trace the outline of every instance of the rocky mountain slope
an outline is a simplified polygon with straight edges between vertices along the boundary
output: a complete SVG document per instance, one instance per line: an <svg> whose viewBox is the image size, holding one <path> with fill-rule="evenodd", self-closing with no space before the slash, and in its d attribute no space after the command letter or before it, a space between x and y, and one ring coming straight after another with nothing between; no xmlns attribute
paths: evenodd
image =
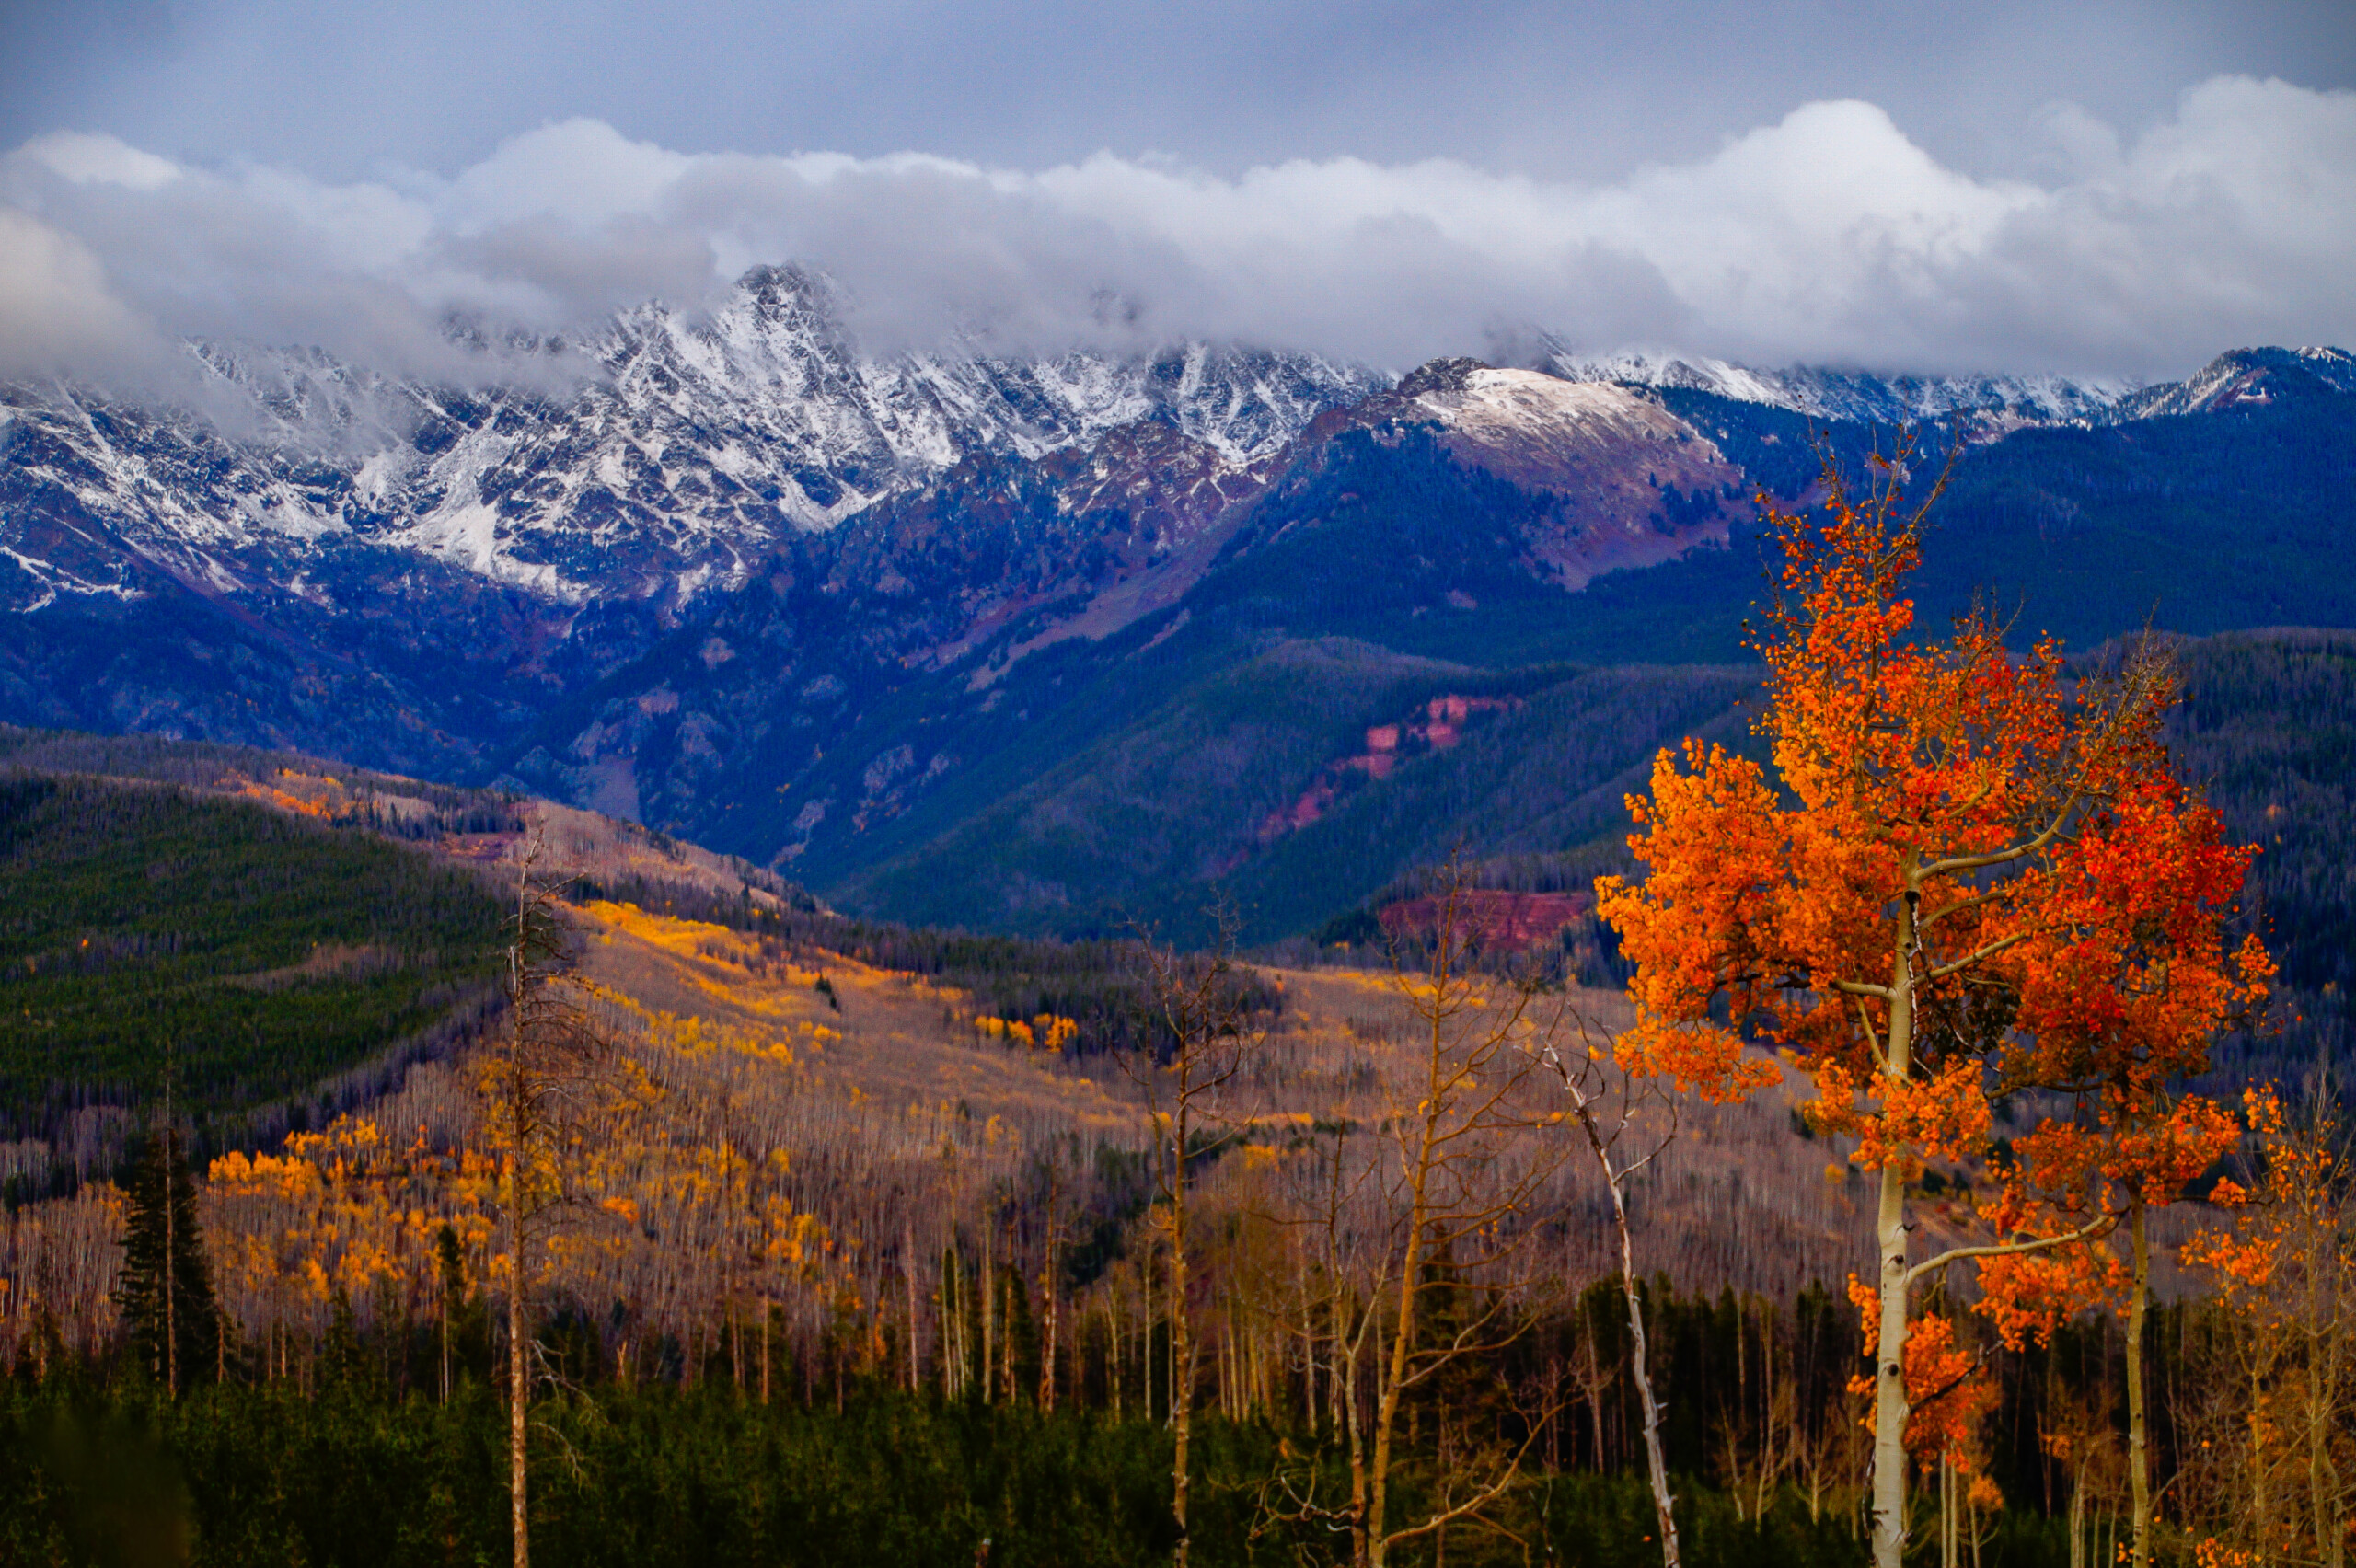
<svg viewBox="0 0 2356 1568"><path fill-rule="evenodd" d="M686 834L892 914L1092 929L1130 890L1262 878L1295 922L1357 885L1302 859L1344 854L1333 833L1296 831L1392 790L1390 777L1343 766L1406 702L1475 696L1560 664L1739 661L1739 622L1760 582L1750 497L1805 493L1819 436L1854 455L1877 421L1929 419L1962 441L1925 613L1991 590L2081 642L2159 618L2192 633L2265 624L2356 625L2343 500L2356 460L2356 375L2341 351L2240 351L2171 387L1763 372L1657 355L1582 360L1551 345L1533 368L1441 360L1401 377L1310 358L1198 346L1129 359L860 354L835 328L821 280L765 269L708 320L645 307L582 343L484 343L485 391L404 384L307 354L202 349L202 396L149 407L52 386L0 398L0 720L300 748L419 776L521 788Z"/></svg>
<svg viewBox="0 0 2356 1568"><path fill-rule="evenodd" d="M652 305L625 314L586 342L485 344L480 358L491 390L464 391L394 381L312 354L201 348L199 391L180 409L138 407L64 387L14 389L6 396L6 512L10 552L22 574L8 607L24 610L49 595L130 592L127 551L214 590L323 591L311 581L360 551L395 550L565 602L673 597L739 583L780 538L829 526L984 454L1036 459L1150 421L1165 426L1222 467L1242 467L1277 449L1322 409L1375 389L1389 378L1312 358L1186 347L1126 362L1078 353L1043 361L995 359L976 351L870 358L855 352L834 327L823 282L787 270L749 273L726 306L703 321Z"/></svg>
<svg viewBox="0 0 2356 1568"><path fill-rule="evenodd" d="M2053 376L1883 376L1817 367L1761 370L1714 359L1640 351L1595 355L1548 342L1531 358L1535 366L1569 380L1704 392L1732 399L1784 409L1818 419L1897 424L1960 415L2032 424L2098 421L2113 417L2123 403L2145 390L2138 382Z"/></svg>

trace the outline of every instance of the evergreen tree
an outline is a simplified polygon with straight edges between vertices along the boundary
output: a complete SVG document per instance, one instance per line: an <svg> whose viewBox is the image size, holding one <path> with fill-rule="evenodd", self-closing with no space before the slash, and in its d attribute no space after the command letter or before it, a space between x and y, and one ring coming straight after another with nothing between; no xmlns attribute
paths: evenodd
<svg viewBox="0 0 2356 1568"><path fill-rule="evenodd" d="M113 1298L127 1326L136 1363L172 1394L215 1373L223 1357L223 1328L212 1286L196 1211L194 1183L187 1170L182 1136L167 1123L147 1140L128 1187L125 1253Z"/></svg>

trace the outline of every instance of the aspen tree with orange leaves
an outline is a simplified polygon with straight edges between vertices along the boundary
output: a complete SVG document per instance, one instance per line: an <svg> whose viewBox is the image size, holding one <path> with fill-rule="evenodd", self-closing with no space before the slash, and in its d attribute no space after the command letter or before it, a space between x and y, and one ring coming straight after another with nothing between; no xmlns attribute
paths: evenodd
<svg viewBox="0 0 2356 1568"><path fill-rule="evenodd" d="M2234 1213L2230 1228L2199 1233L2183 1250L2184 1262L2213 1275L2225 1308L2235 1366L2214 1381L2224 1413L2217 1440L2201 1444L2211 1519L2222 1532L2200 1542L2201 1562L2220 1565L2297 1561L2343 1568L2356 1541L2356 1170L2347 1130L2333 1112L2327 1084L2318 1083L2312 1106L2295 1114L2270 1084L2246 1091L2245 1111L2254 1147L2249 1182L2219 1182L2212 1201Z"/></svg>
<svg viewBox="0 0 2356 1568"><path fill-rule="evenodd" d="M1782 568L1758 649L1768 667L1767 707L1757 722L1773 767L1697 742L1657 758L1649 798L1630 799L1643 881L1600 880L1600 913L1619 930L1639 1018L1619 1046L1630 1061L1683 1078L1726 1071L1750 1037L1797 1051L1816 1077L1815 1124L1859 1139L1854 1161L1878 1175L1877 1280L1871 1287L1874 1375L1873 1553L1878 1568L1900 1568L1907 1545L1908 1428L1917 1391L1908 1372L1916 1288L1965 1259L1982 1262L1987 1310L2009 1339L2039 1334L2112 1283L2087 1247L2120 1216L2082 1182L2089 1170L2129 1170L2123 1138L2147 1124L2163 1071L2119 1062L2154 1042L2204 1041L2262 990L2268 963L2254 940L2228 952L2222 934L2247 856L2223 845L2222 823L2172 778L2158 730L2175 692L2165 660L2146 638L2114 678L2073 680L2052 639L2015 656L1984 608L1964 615L1944 640L1911 640L1915 605L1904 594L1943 476L1919 502L1907 494L1912 437L1875 456L1857 487L1827 455L1820 509L1796 513L1766 506ZM2093 1126L2044 1125L2006 1172L1992 1239L1911 1259L1906 1188L1924 1159L1977 1160L1988 1149L1994 1101L2007 1093L2094 1079L2129 1084L2139 1097Z"/></svg>

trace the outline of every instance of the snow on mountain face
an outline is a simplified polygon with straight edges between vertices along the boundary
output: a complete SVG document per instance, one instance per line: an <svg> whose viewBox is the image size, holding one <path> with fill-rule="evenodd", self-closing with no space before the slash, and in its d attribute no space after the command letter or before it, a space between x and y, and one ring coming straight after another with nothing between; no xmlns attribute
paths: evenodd
<svg viewBox="0 0 2356 1568"><path fill-rule="evenodd" d="M1638 351L1610 354L1584 354L1550 345L1539 355L1539 367L1566 379L1698 390L1738 400L1785 408L1821 420L1852 420L1888 424L1973 412L2010 416L2028 423L2053 423L2100 420L2141 385L2128 380L2079 380L2058 376L1888 377L1814 368L1761 371L1700 356L1692 358Z"/></svg>
<svg viewBox="0 0 2356 1568"><path fill-rule="evenodd" d="M132 408L70 388L0 389L0 548L23 570L25 583L0 589L20 611L56 594L132 593L126 548L223 593L263 584L300 593L306 571L346 549L395 549L560 600L676 597L737 582L786 534L827 528L981 452L1036 458L1141 421L1164 421L1238 467L1275 452L1322 409L1387 386L1381 374L1313 358L1193 346L1152 358L1009 360L970 351L865 358L842 340L817 281L788 270L751 272L726 306L703 322L652 305L622 315L597 339L573 347L602 374L567 387L545 371L512 376L507 388L472 394L387 380L304 353L193 350L225 418Z"/></svg>
<svg viewBox="0 0 2356 1568"><path fill-rule="evenodd" d="M1475 368L1448 378L1449 385L1431 385L1411 380L1401 387L1403 396L1413 387L1412 402L1448 427L1484 446L1502 451L1524 451L1533 459L1559 459L1575 450L1605 439L1676 439L1685 427L1656 405L1610 383L1572 381L1526 370Z"/></svg>
<svg viewBox="0 0 2356 1568"><path fill-rule="evenodd" d="M2340 393L2356 392L2356 354L2330 346L2294 349L2266 348L2236 351L2223 354L2185 381L2157 386L2124 401L2120 411L2127 417L2150 418L2270 404L2284 389L2284 382L2309 381Z"/></svg>
<svg viewBox="0 0 2356 1568"><path fill-rule="evenodd" d="M1707 437L1653 397L1614 383L1573 381L1542 371L1494 367L1466 357L1433 361L1404 376L1394 389L1319 416L1302 444L1307 447L1362 429L1388 444L1412 430L1423 430L1455 463L1508 483L1540 502L1516 524L1527 564L1541 580L1575 592L1603 572L1659 564L1700 545L1723 544L1746 489L1745 477Z"/></svg>

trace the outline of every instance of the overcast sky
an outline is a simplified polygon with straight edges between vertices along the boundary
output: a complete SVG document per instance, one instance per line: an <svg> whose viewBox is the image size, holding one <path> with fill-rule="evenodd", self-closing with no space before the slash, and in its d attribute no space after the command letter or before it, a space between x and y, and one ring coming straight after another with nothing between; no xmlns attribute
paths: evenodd
<svg viewBox="0 0 2356 1568"><path fill-rule="evenodd" d="M1212 335L1407 364L1539 329L1582 343L1879 368L2173 375L2236 343L2356 339L2356 5L1727 1L1717 4L913 3L402 0L0 0L0 373L138 366L182 334L313 343L406 369L433 360L450 311L567 328L650 296L706 308L754 261L814 261L841 282L860 335L884 347L976 330L1013 350Z"/></svg>

